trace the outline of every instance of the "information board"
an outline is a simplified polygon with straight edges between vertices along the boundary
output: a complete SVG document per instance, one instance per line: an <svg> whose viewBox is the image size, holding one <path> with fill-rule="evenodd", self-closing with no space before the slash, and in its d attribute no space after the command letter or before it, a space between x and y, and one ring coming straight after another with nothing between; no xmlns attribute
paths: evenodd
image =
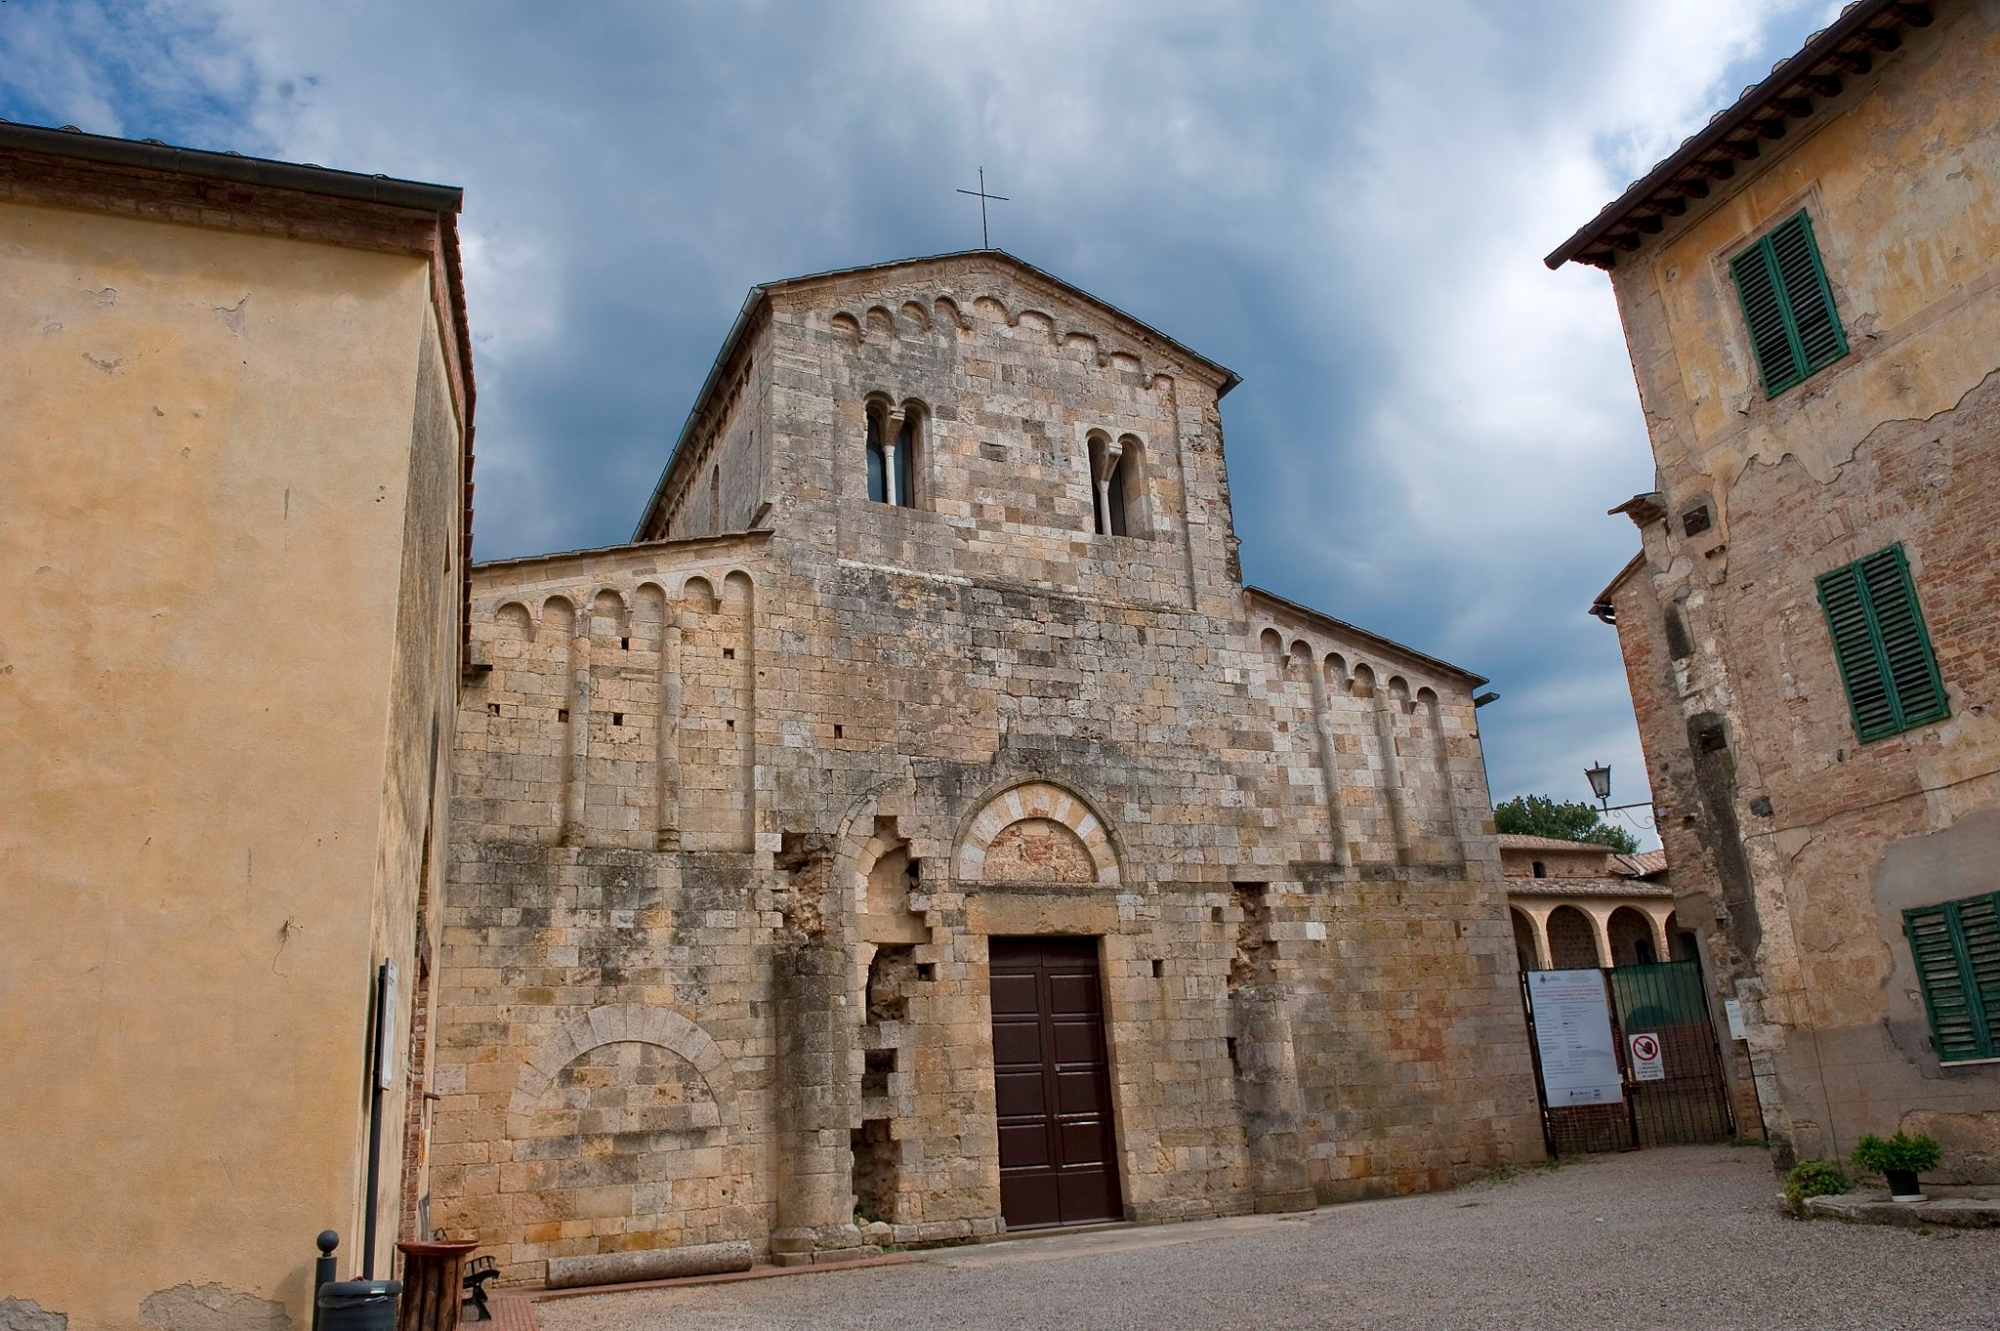
<svg viewBox="0 0 2000 1331"><path fill-rule="evenodd" d="M1530 971L1528 977L1536 1037L1547 1104L1550 1108L1622 1102L1624 1097L1605 984L1598 969Z"/></svg>

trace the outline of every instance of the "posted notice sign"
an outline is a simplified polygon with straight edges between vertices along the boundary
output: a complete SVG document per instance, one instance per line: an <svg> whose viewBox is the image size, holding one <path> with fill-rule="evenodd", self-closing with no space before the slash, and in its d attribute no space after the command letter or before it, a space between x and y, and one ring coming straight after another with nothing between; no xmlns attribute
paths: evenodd
<svg viewBox="0 0 2000 1331"><path fill-rule="evenodd" d="M1628 1038L1628 1043L1632 1073L1635 1081L1661 1081L1666 1079L1660 1037L1655 1033L1633 1033Z"/></svg>
<svg viewBox="0 0 2000 1331"><path fill-rule="evenodd" d="M1550 1108L1622 1102L1624 1098L1605 985L1601 972L1595 969L1531 971L1528 975L1535 1032L1547 1102Z"/></svg>

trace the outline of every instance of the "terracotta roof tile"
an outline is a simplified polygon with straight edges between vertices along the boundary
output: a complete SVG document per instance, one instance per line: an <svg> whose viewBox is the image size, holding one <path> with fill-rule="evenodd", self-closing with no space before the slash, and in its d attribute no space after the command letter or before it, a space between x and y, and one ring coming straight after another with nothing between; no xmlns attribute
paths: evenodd
<svg viewBox="0 0 2000 1331"><path fill-rule="evenodd" d="M1600 843L1568 840L1525 834L1498 833L1497 838L1500 848L1517 850L1536 849L1579 852L1588 851L1611 853L1613 849Z"/></svg>

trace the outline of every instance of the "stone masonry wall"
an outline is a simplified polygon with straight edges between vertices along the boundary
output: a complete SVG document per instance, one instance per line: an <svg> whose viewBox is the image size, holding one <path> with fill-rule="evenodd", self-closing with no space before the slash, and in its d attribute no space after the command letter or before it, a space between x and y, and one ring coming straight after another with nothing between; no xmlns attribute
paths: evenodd
<svg viewBox="0 0 2000 1331"><path fill-rule="evenodd" d="M519 1280L556 1255L737 1237L780 1260L990 1236L1001 1228L986 939L1020 934L1094 935L1099 943L1124 1209L1144 1221L1311 1204L1313 1198L1441 1186L1542 1150L1470 692L1473 676L1242 587L1234 572L1213 369L1158 360L1169 349L995 258L775 290L767 435L773 442L770 530L486 566L475 574L475 647L493 668L466 693L457 764L459 849L447 918L437 1078L464 1078L439 1108L433 1183L441 1226L478 1232ZM928 408L927 509L871 504L855 486L869 392ZM1096 427L1144 441L1146 536L1094 536L1079 449ZM658 1039L682 1061L632 1048Z"/></svg>

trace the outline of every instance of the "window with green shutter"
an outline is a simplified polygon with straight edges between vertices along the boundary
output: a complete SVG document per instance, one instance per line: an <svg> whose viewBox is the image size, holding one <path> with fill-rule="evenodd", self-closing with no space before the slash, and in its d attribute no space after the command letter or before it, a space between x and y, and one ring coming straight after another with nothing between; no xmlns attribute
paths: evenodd
<svg viewBox="0 0 2000 1331"><path fill-rule="evenodd" d="M1936 1051L1943 1062L2000 1057L2000 1034L1995 1028L2000 1019L2000 892L1905 911L1903 919L1929 1016Z"/></svg>
<svg viewBox="0 0 2000 1331"><path fill-rule="evenodd" d="M1807 213L1803 209L1732 260L1731 265L1766 395L1773 398L1849 352Z"/></svg>
<svg viewBox="0 0 2000 1331"><path fill-rule="evenodd" d="M1858 739L1865 743L1948 717L1949 707L1902 546L1898 544L1820 576L1816 582Z"/></svg>

